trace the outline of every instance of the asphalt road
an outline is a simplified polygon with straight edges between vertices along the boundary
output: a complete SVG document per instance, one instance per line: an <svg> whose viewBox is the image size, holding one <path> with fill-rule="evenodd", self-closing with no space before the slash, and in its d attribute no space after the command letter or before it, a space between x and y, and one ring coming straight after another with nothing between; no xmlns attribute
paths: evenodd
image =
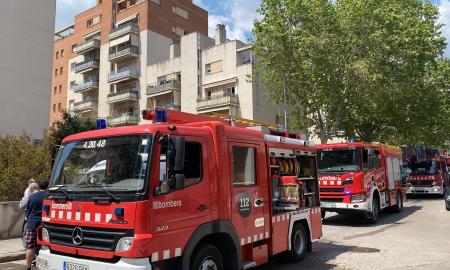
<svg viewBox="0 0 450 270"><path fill-rule="evenodd" d="M264 266L258 268L257 270L296 270L301 269L324 270L352 270L375 269L379 270L388 269L402 270L411 269L450 269L450 212L445 211L443 199L439 199L431 197L423 197L408 200L405 204L403 212L398 214L390 213L383 213L377 225L367 225L360 219L356 217L331 214L327 213L323 228L323 238L313 244L313 252L308 254L304 261L296 264L285 263L280 260L276 260ZM0 270L25 270L23 261L0 264Z"/></svg>

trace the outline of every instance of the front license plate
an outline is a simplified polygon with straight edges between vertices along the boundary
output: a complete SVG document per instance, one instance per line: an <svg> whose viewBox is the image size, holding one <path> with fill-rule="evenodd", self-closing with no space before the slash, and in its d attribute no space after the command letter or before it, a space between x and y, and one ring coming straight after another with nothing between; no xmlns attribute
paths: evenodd
<svg viewBox="0 0 450 270"><path fill-rule="evenodd" d="M321 202L321 207L324 208L336 208L336 204L335 203L331 203Z"/></svg>
<svg viewBox="0 0 450 270"><path fill-rule="evenodd" d="M63 270L89 270L89 267L85 265L78 264L70 262L64 262L64 266Z"/></svg>

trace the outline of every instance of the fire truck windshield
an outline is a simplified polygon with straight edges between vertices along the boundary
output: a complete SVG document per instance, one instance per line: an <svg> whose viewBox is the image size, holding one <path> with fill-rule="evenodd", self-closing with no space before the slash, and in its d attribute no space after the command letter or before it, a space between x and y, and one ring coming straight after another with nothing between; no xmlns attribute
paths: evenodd
<svg viewBox="0 0 450 270"><path fill-rule="evenodd" d="M411 169L412 171L410 175L432 175L436 174L436 162L434 161L426 161L422 162L416 162L411 165Z"/></svg>
<svg viewBox="0 0 450 270"><path fill-rule="evenodd" d="M147 162L151 141L149 136L135 135L137 136L125 136L119 137L99 138L70 142L62 146L58 154L52 174L50 182L51 187L49 192L60 190L70 191L71 193L84 192L82 193L99 191L104 193L106 190L112 192L136 192L143 189L147 173Z"/></svg>
<svg viewBox="0 0 450 270"><path fill-rule="evenodd" d="M360 170L360 150L356 149L323 149L318 151L318 167L320 172L352 172Z"/></svg>

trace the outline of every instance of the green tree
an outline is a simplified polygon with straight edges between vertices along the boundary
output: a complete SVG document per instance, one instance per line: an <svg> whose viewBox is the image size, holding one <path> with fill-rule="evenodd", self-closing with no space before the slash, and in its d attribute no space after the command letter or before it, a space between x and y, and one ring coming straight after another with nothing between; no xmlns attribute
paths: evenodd
<svg viewBox="0 0 450 270"><path fill-rule="evenodd" d="M40 181L48 178L50 174L50 164L49 141L47 136L44 137L39 144L33 143L30 136L24 134L20 136L12 136L8 135L0 138L0 201L16 200L20 200L28 184L28 180L31 178Z"/></svg>
<svg viewBox="0 0 450 270"><path fill-rule="evenodd" d="M80 115L72 114L65 112L63 115L62 121L58 121L56 125L58 127L55 129L51 129L50 136L52 140L53 145L61 145L64 138L70 135L95 129L96 127L95 123L90 119L81 117Z"/></svg>

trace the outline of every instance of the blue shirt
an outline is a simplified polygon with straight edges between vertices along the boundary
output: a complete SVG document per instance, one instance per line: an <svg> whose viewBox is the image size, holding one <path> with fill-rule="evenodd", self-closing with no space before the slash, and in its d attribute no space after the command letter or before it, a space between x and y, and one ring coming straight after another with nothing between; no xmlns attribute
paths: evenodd
<svg viewBox="0 0 450 270"><path fill-rule="evenodd" d="M36 229L41 225L42 219L42 212L43 204L46 192L44 191L40 191L31 195L30 195L28 200L26 210L27 208L27 220L26 229L27 229L31 230Z"/></svg>

